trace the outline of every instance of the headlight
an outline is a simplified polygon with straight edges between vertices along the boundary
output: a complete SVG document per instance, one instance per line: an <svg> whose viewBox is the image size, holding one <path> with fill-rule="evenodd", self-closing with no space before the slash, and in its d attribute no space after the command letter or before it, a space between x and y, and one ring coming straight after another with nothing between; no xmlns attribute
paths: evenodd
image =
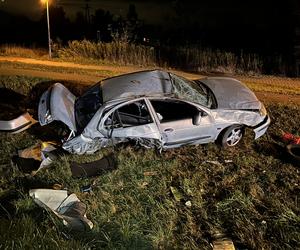
<svg viewBox="0 0 300 250"><path fill-rule="evenodd" d="M266 116L267 115L267 111L264 105L262 103L262 106L260 110L259 111L260 115L262 116Z"/></svg>

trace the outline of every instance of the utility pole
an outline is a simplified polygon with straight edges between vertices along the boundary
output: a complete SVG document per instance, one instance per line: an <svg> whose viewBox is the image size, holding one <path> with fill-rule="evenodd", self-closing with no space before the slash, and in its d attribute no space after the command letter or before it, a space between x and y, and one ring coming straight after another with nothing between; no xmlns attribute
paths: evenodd
<svg viewBox="0 0 300 250"><path fill-rule="evenodd" d="M85 8L85 16L86 22L89 26L91 20L90 19L90 7L88 3L90 0L85 0L86 3Z"/></svg>
<svg viewBox="0 0 300 250"><path fill-rule="evenodd" d="M51 43L50 28L49 13L49 0L40 0L44 3L46 3L47 14L47 18L48 34L48 39L49 55L50 60L52 57Z"/></svg>

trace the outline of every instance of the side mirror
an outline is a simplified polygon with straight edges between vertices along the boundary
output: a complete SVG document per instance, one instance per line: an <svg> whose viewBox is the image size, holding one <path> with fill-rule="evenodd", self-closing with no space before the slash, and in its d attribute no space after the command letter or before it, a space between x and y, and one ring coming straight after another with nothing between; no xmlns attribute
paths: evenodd
<svg viewBox="0 0 300 250"><path fill-rule="evenodd" d="M156 113L159 120L159 121L163 120L163 116L159 113Z"/></svg>
<svg viewBox="0 0 300 250"><path fill-rule="evenodd" d="M193 125L197 125L196 126L200 125L202 116L202 112L197 112L197 113L193 118Z"/></svg>

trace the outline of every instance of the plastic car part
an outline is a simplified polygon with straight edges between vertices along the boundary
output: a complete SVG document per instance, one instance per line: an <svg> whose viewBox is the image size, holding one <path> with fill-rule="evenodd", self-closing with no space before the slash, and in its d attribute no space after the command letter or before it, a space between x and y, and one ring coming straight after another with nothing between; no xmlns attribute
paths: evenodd
<svg viewBox="0 0 300 250"><path fill-rule="evenodd" d="M72 230L79 231L84 231L88 229L93 229L93 224L86 216L86 205L80 201L74 193L68 196L67 191L65 190L40 189L33 189L29 191L29 194L34 200L38 205L48 210L48 209L52 211L56 216L63 220L63 224Z"/></svg>
<svg viewBox="0 0 300 250"><path fill-rule="evenodd" d="M47 167L56 159L59 152L57 147L58 145L54 142L39 142L29 147L18 151L18 157L14 157L14 162L18 167L20 171L34 175L39 171L44 168Z"/></svg>
<svg viewBox="0 0 300 250"><path fill-rule="evenodd" d="M14 119L8 121L0 120L0 131L4 132L17 133L21 132L27 129L37 122L35 119L33 119L31 115L27 112Z"/></svg>

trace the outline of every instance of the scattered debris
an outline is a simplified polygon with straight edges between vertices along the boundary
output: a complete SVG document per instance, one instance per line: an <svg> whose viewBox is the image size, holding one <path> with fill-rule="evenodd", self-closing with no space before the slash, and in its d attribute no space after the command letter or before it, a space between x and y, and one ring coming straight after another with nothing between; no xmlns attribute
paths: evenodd
<svg viewBox="0 0 300 250"><path fill-rule="evenodd" d="M296 136L290 133L283 133L283 136L282 137L285 142L292 144L300 144L300 136Z"/></svg>
<svg viewBox="0 0 300 250"><path fill-rule="evenodd" d="M141 188L145 188L150 184L147 182L142 182L140 185Z"/></svg>
<svg viewBox="0 0 300 250"><path fill-rule="evenodd" d="M49 209L58 217L63 220L63 224L67 226L70 230L79 231L84 231L93 228L93 224L86 216L86 205L79 200L75 194L68 195L66 190L39 189L33 189L29 191L29 194L34 200L38 205L48 210Z"/></svg>
<svg viewBox="0 0 300 250"><path fill-rule="evenodd" d="M23 131L27 129L36 123L38 122L34 119L33 120L32 116L27 112L14 119L6 121L4 120L0 120L0 131L3 132L18 133Z"/></svg>
<svg viewBox="0 0 300 250"><path fill-rule="evenodd" d="M41 151L41 145L39 142L29 147L22 150L18 150L18 156L22 158L32 158L38 161L40 161L42 160Z"/></svg>
<svg viewBox="0 0 300 250"><path fill-rule="evenodd" d="M217 239L213 241L213 250L235 250L235 248L233 243L231 239L227 238L219 238L221 239Z"/></svg>
<svg viewBox="0 0 300 250"><path fill-rule="evenodd" d="M86 186L82 186L80 189L81 192L86 193L90 193L92 190L92 186L90 185L84 185Z"/></svg>
<svg viewBox="0 0 300 250"><path fill-rule="evenodd" d="M44 168L47 167L56 159L57 155L56 156L57 144L54 142L39 142L27 148L18 151L18 157L14 157L13 160L14 162L22 172L27 173L34 175L39 171Z"/></svg>
<svg viewBox="0 0 300 250"><path fill-rule="evenodd" d="M153 176L157 175L157 172L155 171L146 171L148 172L144 172L144 176Z"/></svg>
<svg viewBox="0 0 300 250"><path fill-rule="evenodd" d="M186 202L185 201L185 205L190 208L192 207L192 204L190 200Z"/></svg>
<svg viewBox="0 0 300 250"><path fill-rule="evenodd" d="M117 165L114 157L111 153L110 155L104 157L99 160L93 162L85 163L81 163L71 162L70 169L71 167L72 176L75 177L79 178L84 177L90 177L100 175L107 171L116 169Z"/></svg>
<svg viewBox="0 0 300 250"><path fill-rule="evenodd" d="M171 185L170 189L174 197L177 202L181 201L183 199L183 195L180 193L178 189L172 186Z"/></svg>
<svg viewBox="0 0 300 250"><path fill-rule="evenodd" d="M218 161L214 161L208 160L204 162L208 163L218 166L223 167L223 165Z"/></svg>
<svg viewBox="0 0 300 250"><path fill-rule="evenodd" d="M55 190L62 190L63 189L63 185L59 184L55 184L51 187Z"/></svg>

